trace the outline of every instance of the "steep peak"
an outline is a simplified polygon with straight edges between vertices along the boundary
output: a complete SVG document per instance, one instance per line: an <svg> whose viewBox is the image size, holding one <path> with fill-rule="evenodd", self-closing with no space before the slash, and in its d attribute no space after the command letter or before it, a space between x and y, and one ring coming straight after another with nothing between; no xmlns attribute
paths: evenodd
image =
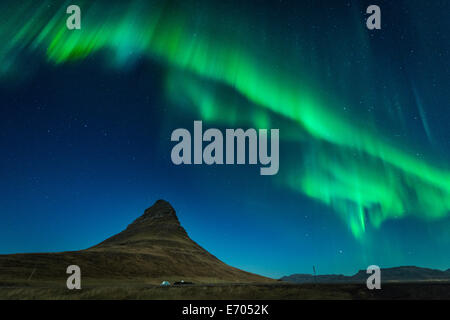
<svg viewBox="0 0 450 320"><path fill-rule="evenodd" d="M176 214L174 209L169 202L165 201L166 200L158 199L152 206L148 208L144 211L144 215L141 217L150 217L154 218L167 217L173 217L177 219Z"/></svg>
<svg viewBox="0 0 450 320"><path fill-rule="evenodd" d="M133 222L123 231L104 241L95 247L102 247L106 245L125 245L140 246L147 245L149 241L168 239L181 239L190 240L184 228L181 226L174 209L169 202L162 200L158 200L150 207L145 210L143 215L139 217Z"/></svg>
<svg viewBox="0 0 450 320"><path fill-rule="evenodd" d="M127 230L131 229L140 228L148 226L167 225L174 225L179 226L180 224L174 209L170 204L170 203L164 200L157 200L153 205L145 210L143 215L139 217L132 223L127 227Z"/></svg>

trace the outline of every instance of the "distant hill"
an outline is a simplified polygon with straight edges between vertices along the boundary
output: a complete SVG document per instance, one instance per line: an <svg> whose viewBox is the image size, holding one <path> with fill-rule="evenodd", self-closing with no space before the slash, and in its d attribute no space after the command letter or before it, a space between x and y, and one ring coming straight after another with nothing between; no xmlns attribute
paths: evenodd
<svg viewBox="0 0 450 320"><path fill-rule="evenodd" d="M197 282L270 282L274 280L234 268L224 263L204 249L191 239L181 225L172 206L167 201L159 200L123 231L96 245L85 250L57 253L39 253L0 255L0 283L9 283L13 280L20 282L29 280L36 281L41 280L50 281L67 278L66 267L72 264L80 266L83 279L100 280L107 282L114 280L122 280L139 281L158 284L161 280L177 281L181 280Z"/></svg>
<svg viewBox="0 0 450 320"><path fill-rule="evenodd" d="M434 269L422 268L414 266L400 266L402 267L386 268L381 268L381 277L382 281L399 282L432 281L450 281L450 269L443 271ZM319 275L315 277L310 274L295 274L288 276L284 276L279 280L295 283L346 283L365 282L370 275L367 274L365 270L360 270L355 275L349 276L330 274L332 275Z"/></svg>

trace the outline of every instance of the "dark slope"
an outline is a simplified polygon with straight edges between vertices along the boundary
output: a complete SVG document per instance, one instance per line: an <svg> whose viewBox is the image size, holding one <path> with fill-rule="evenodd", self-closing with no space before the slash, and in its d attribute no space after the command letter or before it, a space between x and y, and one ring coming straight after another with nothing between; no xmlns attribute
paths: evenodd
<svg viewBox="0 0 450 320"><path fill-rule="evenodd" d="M381 268L381 278L383 282L387 281L396 282L436 281L450 281L450 269L445 271L433 269L416 267L414 266L400 266L402 267L386 268ZM366 281L369 276L365 270L360 270L354 276L334 275L319 275L315 277L310 274L295 274L288 276L282 277L281 280L294 283L351 283L356 282L361 283Z"/></svg>
<svg viewBox="0 0 450 320"><path fill-rule="evenodd" d="M48 281L67 278L66 269L68 265L74 264L80 266L83 279L100 280L104 281L115 280L144 281L150 283L157 283L163 279L171 281L182 279L200 282L264 282L273 280L237 269L227 265L205 250L192 240L181 225L172 206L167 201L159 200L138 218L123 231L93 247L79 251L56 253L47 253L0 255L0 282L9 282L13 280L24 281L28 279Z"/></svg>

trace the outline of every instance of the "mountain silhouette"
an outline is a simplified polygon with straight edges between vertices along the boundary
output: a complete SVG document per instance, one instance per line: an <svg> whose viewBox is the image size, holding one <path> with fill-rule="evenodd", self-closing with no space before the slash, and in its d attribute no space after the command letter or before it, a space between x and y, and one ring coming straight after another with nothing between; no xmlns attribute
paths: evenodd
<svg viewBox="0 0 450 320"><path fill-rule="evenodd" d="M77 265L81 268L82 278L107 282L113 280L143 281L147 283L159 283L163 280L175 281L182 279L187 281L204 282L264 282L273 280L232 267L224 263L204 249L191 239L181 225L173 208L167 201L158 200L123 231L90 248L84 250L55 253L36 253L0 255L0 281L9 281L13 279L19 281L32 280L50 281L67 277L66 268L70 265Z"/></svg>
<svg viewBox="0 0 450 320"><path fill-rule="evenodd" d="M390 282L405 282L428 281L450 281L450 269L443 271L434 269L424 268L413 266L400 266L402 267L385 268L381 268L381 278L383 282L389 281ZM364 270L359 270L356 274L349 276L332 274L328 275L318 275L315 277L310 274L295 274L288 276L284 276L279 280L295 283L356 283L354 282L360 283L365 282L370 275Z"/></svg>
<svg viewBox="0 0 450 320"><path fill-rule="evenodd" d="M174 244L181 242L185 245L189 244L198 247L198 245L190 239L185 230L181 225L172 206L167 201L161 200L157 200L154 205L144 211L144 214L138 218L123 231L115 235L92 248L111 248L132 247L136 249L140 248L145 250L163 242L170 247Z"/></svg>

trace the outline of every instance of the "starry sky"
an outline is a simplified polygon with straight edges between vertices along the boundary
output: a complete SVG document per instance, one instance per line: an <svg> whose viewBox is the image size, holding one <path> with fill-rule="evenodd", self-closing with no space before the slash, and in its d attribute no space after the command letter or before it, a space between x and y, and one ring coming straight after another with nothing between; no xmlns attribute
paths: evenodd
<svg viewBox="0 0 450 320"><path fill-rule="evenodd" d="M372 264L382 267L413 265L442 269L450 268L450 112L450 85L448 1L376 1L381 9L381 30L367 30L365 20L368 1L230 1L41 1L1 1L0 58L0 150L0 253L65 251L87 248L122 230L160 197L174 205L181 223L196 242L230 265L274 278L293 273L311 273L314 265L319 274L334 273L351 274ZM193 120L203 120L203 128L278 128L280 132L280 169L276 176L260 176L258 165L175 166L170 160L172 131L178 127L193 131ZM79 4L82 14L82 30L66 29L66 8L71 4Z"/></svg>

